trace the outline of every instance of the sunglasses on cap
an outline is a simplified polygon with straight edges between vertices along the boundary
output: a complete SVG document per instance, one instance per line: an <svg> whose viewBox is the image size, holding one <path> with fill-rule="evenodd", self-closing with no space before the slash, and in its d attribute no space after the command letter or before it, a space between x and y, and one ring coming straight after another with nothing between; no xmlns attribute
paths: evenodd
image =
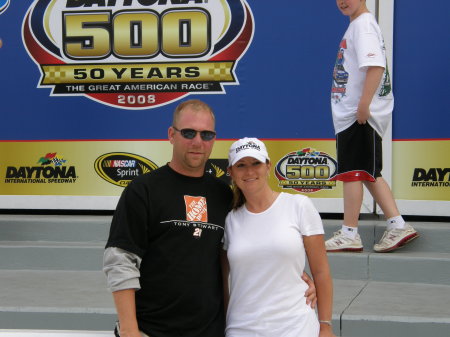
<svg viewBox="0 0 450 337"><path fill-rule="evenodd" d="M184 138L189 139L193 139L196 137L197 133L200 133L200 136L203 141L210 141L215 138L216 134L216 132L207 130L201 131L199 131L192 129L187 128L183 129L178 129L174 126L171 127L176 131L180 132L180 133Z"/></svg>

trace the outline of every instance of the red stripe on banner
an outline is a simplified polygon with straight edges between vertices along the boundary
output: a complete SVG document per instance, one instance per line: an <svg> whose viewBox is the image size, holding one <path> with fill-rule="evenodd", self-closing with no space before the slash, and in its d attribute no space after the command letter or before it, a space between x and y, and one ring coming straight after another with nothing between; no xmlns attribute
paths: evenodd
<svg viewBox="0 0 450 337"><path fill-rule="evenodd" d="M245 26L241 34L233 44L226 49L210 59L210 61L217 61L230 60L235 59L236 61L248 46L253 28L253 22L252 17L249 11L248 7L246 7L246 16L247 18Z"/></svg>
<svg viewBox="0 0 450 337"><path fill-rule="evenodd" d="M392 139L392 141L424 141L449 141L450 139L450 138L429 138L427 139Z"/></svg>
<svg viewBox="0 0 450 337"><path fill-rule="evenodd" d="M28 51L36 62L40 65L45 64L64 64L66 63L49 53L39 44L37 42L30 30L30 11L29 11L23 25L23 38L26 45Z"/></svg>
<svg viewBox="0 0 450 337"><path fill-rule="evenodd" d="M134 103L126 103L130 101L126 98L129 96L138 96L152 94L152 93L147 92L145 93L120 93L122 94L101 93L85 94L93 99L113 105L116 107L131 108L135 108L140 107ZM142 109L149 108L153 106L160 106L162 105L178 99L184 96L190 94L183 92L168 92L166 93L153 93L157 99L154 103L146 103L141 105ZM124 104L118 103L118 96L124 96Z"/></svg>

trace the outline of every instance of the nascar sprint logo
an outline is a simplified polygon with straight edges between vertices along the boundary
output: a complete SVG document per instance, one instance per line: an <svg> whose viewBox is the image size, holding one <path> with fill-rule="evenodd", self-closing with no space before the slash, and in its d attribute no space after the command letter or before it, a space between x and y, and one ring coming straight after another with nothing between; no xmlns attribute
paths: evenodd
<svg viewBox="0 0 450 337"><path fill-rule="evenodd" d="M291 189L302 192L316 192L323 189L331 189L336 186L336 181L330 180L336 173L337 162L330 156L323 152L316 151L310 148L306 148L299 151L289 153L279 160L275 169L275 174L279 182L279 186L285 189Z"/></svg>
<svg viewBox="0 0 450 337"><path fill-rule="evenodd" d="M52 88L52 95L66 96L83 95L98 102L119 108L134 109L152 108L178 100L191 93L224 93L224 85L238 85L235 73L236 65L249 46L253 36L254 26L251 10L245 0L36 0L31 6L23 21L23 41L28 52L40 68L41 72L40 88Z"/></svg>
<svg viewBox="0 0 450 337"><path fill-rule="evenodd" d="M121 187L126 187L131 181L131 180L139 175L154 171L158 166L150 160L144 157L135 154L119 152L105 154L97 158L94 164L95 170L99 176L108 182Z"/></svg>

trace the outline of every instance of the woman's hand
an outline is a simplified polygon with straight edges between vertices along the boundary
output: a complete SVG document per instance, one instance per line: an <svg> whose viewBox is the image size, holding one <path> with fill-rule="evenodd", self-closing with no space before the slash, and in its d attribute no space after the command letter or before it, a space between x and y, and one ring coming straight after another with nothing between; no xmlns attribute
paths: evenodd
<svg viewBox="0 0 450 337"><path fill-rule="evenodd" d="M320 328L319 337L336 337L332 330L332 326L325 323L320 323Z"/></svg>
<svg viewBox="0 0 450 337"><path fill-rule="evenodd" d="M317 299L316 288L314 282L309 275L305 272L303 272L302 277L301 275L302 280L306 282L308 286L308 288L305 293L306 300L306 304L311 306L312 309L315 309L317 303Z"/></svg>

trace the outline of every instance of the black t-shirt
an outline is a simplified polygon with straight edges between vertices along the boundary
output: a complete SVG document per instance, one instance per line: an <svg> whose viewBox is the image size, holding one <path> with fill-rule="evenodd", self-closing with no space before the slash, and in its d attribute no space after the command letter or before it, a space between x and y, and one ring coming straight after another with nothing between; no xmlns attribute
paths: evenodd
<svg viewBox="0 0 450 337"><path fill-rule="evenodd" d="M227 184L208 174L198 178L189 177L178 174L167 165L148 174L142 175L134 179L123 192L113 217L108 241L106 247L117 247L136 254L142 258L140 269L140 281L141 289L136 292L136 305L139 328L151 337L219 337L224 335L223 293L219 257L219 251L224 231L225 218L230 208L232 193Z"/></svg>

